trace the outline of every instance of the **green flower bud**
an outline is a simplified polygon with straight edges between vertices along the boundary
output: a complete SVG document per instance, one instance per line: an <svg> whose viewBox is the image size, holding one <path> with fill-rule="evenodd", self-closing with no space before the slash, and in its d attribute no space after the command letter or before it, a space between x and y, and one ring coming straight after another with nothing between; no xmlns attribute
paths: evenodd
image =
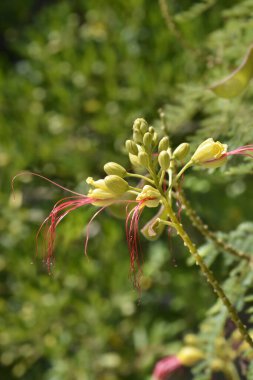
<svg viewBox="0 0 253 380"><path fill-rule="evenodd" d="M125 177L127 173L126 169L122 166L114 162L109 162L104 165L104 171L109 175L116 175L123 178L124 177Z"/></svg>
<svg viewBox="0 0 253 380"><path fill-rule="evenodd" d="M141 132L136 130L136 131L133 132L133 140L137 143L142 143L143 141L143 137L141 133Z"/></svg>
<svg viewBox="0 0 253 380"><path fill-rule="evenodd" d="M164 150L166 151L169 147L169 140L168 136L163 137L161 140L160 140L158 148L158 152L160 152Z"/></svg>
<svg viewBox="0 0 253 380"><path fill-rule="evenodd" d="M153 142L155 146L157 145L159 140L158 135L155 131L154 133L153 136Z"/></svg>
<svg viewBox="0 0 253 380"><path fill-rule="evenodd" d="M140 126L140 130L143 135L148 131L148 124L143 118Z"/></svg>
<svg viewBox="0 0 253 380"><path fill-rule="evenodd" d="M145 152L139 152L138 157L139 162L143 167L148 168L149 164L149 157L147 153Z"/></svg>
<svg viewBox="0 0 253 380"><path fill-rule="evenodd" d="M150 127L149 127L148 131L152 134L154 134L155 130L152 126Z"/></svg>
<svg viewBox="0 0 253 380"><path fill-rule="evenodd" d="M106 185L109 190L110 191L117 195L121 195L125 193L129 188L129 186L127 182L123 179L120 177L116 175L110 175L105 177L104 181Z"/></svg>
<svg viewBox="0 0 253 380"><path fill-rule="evenodd" d="M141 118L137 118L134 122L133 126L133 130L136 131L140 131L143 135L148 129L148 124L145 119Z"/></svg>
<svg viewBox="0 0 253 380"><path fill-rule="evenodd" d="M190 145L187 143L182 143L177 147L173 153L173 157L178 160L183 160L187 155L190 149Z"/></svg>
<svg viewBox="0 0 253 380"><path fill-rule="evenodd" d="M153 137L151 133L147 132L146 132L143 137L143 144L145 148L149 151L151 151L152 145L152 141Z"/></svg>
<svg viewBox="0 0 253 380"><path fill-rule="evenodd" d="M160 166L162 170L168 170L168 169L170 165L170 156L168 152L164 150L161 152L160 153L158 157L158 161Z"/></svg>
<svg viewBox="0 0 253 380"><path fill-rule="evenodd" d="M134 155L138 155L138 148L135 142L131 140L127 140L125 144L126 148L126 150L129 151L127 152L132 154Z"/></svg>
<svg viewBox="0 0 253 380"><path fill-rule="evenodd" d="M134 154L129 153L129 159L132 165L138 167L142 166L140 163L137 155L132 155Z"/></svg>

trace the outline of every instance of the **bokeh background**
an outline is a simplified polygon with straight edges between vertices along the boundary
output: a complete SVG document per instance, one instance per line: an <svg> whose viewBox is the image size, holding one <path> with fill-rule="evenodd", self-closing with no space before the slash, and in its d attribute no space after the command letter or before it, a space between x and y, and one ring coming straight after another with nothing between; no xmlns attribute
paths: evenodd
<svg viewBox="0 0 253 380"><path fill-rule="evenodd" d="M130 168L123 142L130 136L134 118L143 117L159 127L158 109L163 106L170 121L173 146L185 140L195 143L208 136L205 128L212 128L212 137L227 136L232 140L238 124L233 124L235 108L242 113L246 127L236 136L243 143L248 143L251 115L248 109L253 91L249 91L244 103L229 105L225 101L213 99L206 89L213 79L218 79L241 61L252 40L252 22L246 11L253 12L253 2L231 0L213 1L168 1L173 25L166 24L158 1L138 0L99 1L85 0L13 0L0 3L0 87L0 159L1 177L0 244L1 248L0 265L1 290L0 311L0 378L4 380L83 380L150 379L156 360L170 353L176 352L185 333L195 331L215 298L196 268L187 262L187 253L176 238L164 236L157 242L142 241L144 257L141 301L129 278L129 259L124 233L124 221L117 220L105 211L92 224L89 246L89 261L84 255L85 226L95 209L88 207L77 210L67 217L58 229L53 274L49 276L41 254L35 257L35 236L39 226L57 200L67 195L63 191L38 178L27 175L18 178L15 185L16 199L12 197L10 183L12 177L23 170L39 173L67 187L85 193L86 189L85 177L103 178L103 165L109 161L116 161ZM239 179L235 167L234 178L194 171L186 181L186 188L195 207L214 229L228 231L244 220L250 220L252 215L250 175ZM204 241L185 219L186 227L200 246ZM217 266L217 272L222 278L222 270ZM178 32L173 33L174 21Z"/></svg>

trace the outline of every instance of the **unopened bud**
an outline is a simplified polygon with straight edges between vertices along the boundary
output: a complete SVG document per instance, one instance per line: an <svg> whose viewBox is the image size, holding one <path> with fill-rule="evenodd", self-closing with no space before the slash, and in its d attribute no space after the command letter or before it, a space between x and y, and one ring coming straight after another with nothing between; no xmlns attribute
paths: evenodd
<svg viewBox="0 0 253 380"><path fill-rule="evenodd" d="M187 347L183 347L177 355L178 358L183 365L187 366L191 366L195 364L204 357L203 353L198 348L189 346L185 346Z"/></svg>
<svg viewBox="0 0 253 380"><path fill-rule="evenodd" d="M161 140L160 140L158 148L158 152L160 152L164 150L167 150L169 147L169 140L168 136L163 137Z"/></svg>
<svg viewBox="0 0 253 380"><path fill-rule="evenodd" d="M151 150L152 146L152 141L153 137L151 133L147 132L146 132L143 137L143 144L145 148L149 151Z"/></svg>
<svg viewBox="0 0 253 380"><path fill-rule="evenodd" d="M148 129L148 124L145 119L141 118L137 118L134 122L133 127L133 131L140 131L143 135Z"/></svg>
<svg viewBox="0 0 253 380"><path fill-rule="evenodd" d="M139 152L138 157L139 162L143 167L147 168L149 165L149 157L147 153L145 152Z"/></svg>
<svg viewBox="0 0 253 380"><path fill-rule="evenodd" d="M154 134L155 130L152 126L150 127L149 127L148 131L152 134Z"/></svg>
<svg viewBox="0 0 253 380"><path fill-rule="evenodd" d="M177 147L173 153L173 157L178 160L183 160L187 155L189 151L190 147L191 146L187 143L183 143L181 144Z"/></svg>
<svg viewBox="0 0 253 380"><path fill-rule="evenodd" d="M132 165L137 167L142 166L140 163L137 155L132 155L134 154L129 153L129 159Z"/></svg>
<svg viewBox="0 0 253 380"><path fill-rule="evenodd" d="M194 334L186 334L184 337L184 342L186 345L195 346L198 342L198 337Z"/></svg>
<svg viewBox="0 0 253 380"><path fill-rule="evenodd" d="M91 186L92 186L96 189L108 190L104 180L100 179L95 181L94 180L92 177L88 177L86 180L86 183Z"/></svg>
<svg viewBox="0 0 253 380"><path fill-rule="evenodd" d="M140 125L140 130L142 134L145 134L148 130L148 122L147 124L146 120L142 119L142 121Z"/></svg>
<svg viewBox="0 0 253 380"><path fill-rule="evenodd" d="M168 152L164 150L165 151L160 152L160 153L158 157L158 161L160 166L162 170L168 170L168 169L170 165L170 156Z"/></svg>
<svg viewBox="0 0 253 380"><path fill-rule="evenodd" d="M127 182L123 179L120 177L116 175L110 175L105 177L104 181L109 190L115 194L118 195L124 194L129 188L129 186Z"/></svg>
<svg viewBox="0 0 253 380"><path fill-rule="evenodd" d="M159 140L158 135L155 131L154 133L153 136L153 142L155 146L157 145Z"/></svg>
<svg viewBox="0 0 253 380"><path fill-rule="evenodd" d="M131 140L127 140L125 144L126 148L126 150L129 151L127 152L132 154L134 155L138 155L138 148L135 142Z"/></svg>
<svg viewBox="0 0 253 380"><path fill-rule="evenodd" d="M109 162L104 165L104 170L106 174L111 175L116 175L123 178L124 177L126 176L127 172L125 168L117 163L113 162Z"/></svg>
<svg viewBox="0 0 253 380"><path fill-rule="evenodd" d="M133 132L133 140L137 143L142 143L143 141L143 137L141 133L141 132L136 130L136 131Z"/></svg>
<svg viewBox="0 0 253 380"><path fill-rule="evenodd" d="M211 369L215 372L217 372L222 371L223 373L224 365L225 365L224 361L218 358L216 358L212 360L211 365Z"/></svg>

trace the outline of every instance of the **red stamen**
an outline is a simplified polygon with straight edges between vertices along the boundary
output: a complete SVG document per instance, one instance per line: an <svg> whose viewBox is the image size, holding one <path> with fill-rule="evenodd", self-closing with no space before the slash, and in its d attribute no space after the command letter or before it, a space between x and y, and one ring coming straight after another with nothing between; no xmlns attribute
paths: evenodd
<svg viewBox="0 0 253 380"><path fill-rule="evenodd" d="M147 200L151 200L147 198L140 201L138 205L128 213L127 208L126 209L127 214L126 221L126 237L128 245L128 249L130 254L130 274L132 275L134 287L140 291L140 275L142 272L142 266L143 258L140 244L139 231L139 220L143 210L143 206Z"/></svg>
<svg viewBox="0 0 253 380"><path fill-rule="evenodd" d="M50 273L50 268L53 257L53 253L56 234L56 229L59 223L72 211L76 209L85 205L93 203L95 201L93 198L89 198L84 196L78 197L72 197L64 198L56 203L53 208L49 215L42 223L36 235L36 246L38 251L38 239L42 229L46 224L50 224L46 231L47 253L46 262ZM72 200L64 201L67 199L71 199Z"/></svg>

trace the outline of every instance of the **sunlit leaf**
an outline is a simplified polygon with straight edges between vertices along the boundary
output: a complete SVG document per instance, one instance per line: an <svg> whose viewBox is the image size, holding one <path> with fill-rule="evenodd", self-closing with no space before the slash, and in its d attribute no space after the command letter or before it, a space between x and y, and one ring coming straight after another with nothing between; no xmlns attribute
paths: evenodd
<svg viewBox="0 0 253 380"><path fill-rule="evenodd" d="M247 54L242 63L237 69L228 76L221 81L211 86L210 89L217 95L223 98L228 98L226 99L232 98L241 94L245 90L249 83L253 75L253 44L248 51Z"/></svg>

